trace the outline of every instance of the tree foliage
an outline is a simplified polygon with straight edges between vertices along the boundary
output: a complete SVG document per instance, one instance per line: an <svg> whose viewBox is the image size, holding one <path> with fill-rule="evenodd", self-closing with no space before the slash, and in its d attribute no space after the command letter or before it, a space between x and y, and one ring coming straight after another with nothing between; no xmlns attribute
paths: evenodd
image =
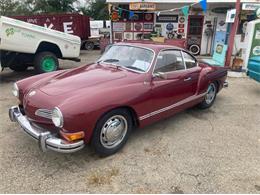
<svg viewBox="0 0 260 195"><path fill-rule="evenodd" d="M68 13L75 12L76 10L74 3L75 3L79 0L0 0L0 14L8 16L13 15L29 15L39 13Z"/></svg>
<svg viewBox="0 0 260 195"><path fill-rule="evenodd" d="M44 13L47 14L58 13L62 13L81 12L86 15L87 15L96 20L109 20L109 12L107 7L106 0L85 0L85 4L83 6L80 0L0 0L0 15L10 16L13 15L28 15Z"/></svg>
<svg viewBox="0 0 260 195"><path fill-rule="evenodd" d="M108 20L109 18L109 13L108 8L106 2L106 0L86 0L86 4L88 4L88 6L86 7L80 7L79 10L80 11L85 15L87 15L94 19L95 20Z"/></svg>
<svg viewBox="0 0 260 195"><path fill-rule="evenodd" d="M15 11L18 5L18 2L14 0L0 0L0 15L13 15L14 13L14 9Z"/></svg>
<svg viewBox="0 0 260 195"><path fill-rule="evenodd" d="M64 13L73 12L75 11L75 7L72 5L78 0L35 0L34 3L34 12L39 13Z"/></svg>

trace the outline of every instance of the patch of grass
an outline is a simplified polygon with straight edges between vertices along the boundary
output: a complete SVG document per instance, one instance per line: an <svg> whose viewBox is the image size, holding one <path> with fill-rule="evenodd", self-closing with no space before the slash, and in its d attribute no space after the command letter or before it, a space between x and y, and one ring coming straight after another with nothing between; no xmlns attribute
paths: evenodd
<svg viewBox="0 0 260 195"><path fill-rule="evenodd" d="M102 185L111 184L113 177L117 176L119 173L119 169L115 168L113 168L109 170L97 170L91 173L89 177L88 178L88 183L92 185L98 186Z"/></svg>

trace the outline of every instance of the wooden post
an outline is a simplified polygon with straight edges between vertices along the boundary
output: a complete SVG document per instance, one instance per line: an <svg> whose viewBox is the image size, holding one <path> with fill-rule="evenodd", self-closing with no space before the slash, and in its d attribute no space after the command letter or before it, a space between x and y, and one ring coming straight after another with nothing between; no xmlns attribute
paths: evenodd
<svg viewBox="0 0 260 195"><path fill-rule="evenodd" d="M110 35L110 44L113 44L113 22L111 16L111 12L112 4L109 3L108 6L109 15L110 19L110 33L109 31Z"/></svg>
<svg viewBox="0 0 260 195"><path fill-rule="evenodd" d="M240 2L242 1L238 0L236 2L236 14L234 24L233 22L232 26L229 39L228 43L228 47L226 60L225 67L229 67L230 66L232 54L235 41L235 37L239 23L240 9Z"/></svg>

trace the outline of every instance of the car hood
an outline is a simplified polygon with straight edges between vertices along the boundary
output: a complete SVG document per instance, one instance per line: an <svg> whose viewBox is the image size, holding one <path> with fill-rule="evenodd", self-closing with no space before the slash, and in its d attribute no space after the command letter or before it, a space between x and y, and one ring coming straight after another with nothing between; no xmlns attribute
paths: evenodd
<svg viewBox="0 0 260 195"><path fill-rule="evenodd" d="M66 93L72 93L81 89L88 88L86 87L96 86L100 84L106 84L112 81L114 81L126 77L126 73L123 71L114 67L108 67L110 66L105 67L97 64L90 64L92 65L85 66L65 72L65 73L55 76L50 80L46 82L41 84L38 89L44 93L48 95L52 95L52 96L65 94Z"/></svg>

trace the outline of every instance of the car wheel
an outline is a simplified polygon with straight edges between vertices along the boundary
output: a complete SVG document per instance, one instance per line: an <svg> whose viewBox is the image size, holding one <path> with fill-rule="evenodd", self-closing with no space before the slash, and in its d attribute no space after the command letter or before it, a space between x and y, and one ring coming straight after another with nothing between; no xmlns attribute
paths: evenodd
<svg viewBox="0 0 260 195"><path fill-rule="evenodd" d="M92 136L91 145L94 149L96 153L102 156L108 156L113 154L120 150L125 144L128 139L129 136L133 127L133 121L130 113L125 109L116 109L106 114L98 121Z"/></svg>
<svg viewBox="0 0 260 195"><path fill-rule="evenodd" d="M189 47L189 51L194 55L199 55L200 51L200 46L196 44L194 44Z"/></svg>
<svg viewBox="0 0 260 195"><path fill-rule="evenodd" d="M34 61L34 66L37 73L43 73L55 71L57 70L59 66L59 62L57 58L53 53L49 52L41 52L36 55Z"/></svg>
<svg viewBox="0 0 260 195"><path fill-rule="evenodd" d="M92 42L86 42L84 45L85 50L93 50L94 48L94 43Z"/></svg>
<svg viewBox="0 0 260 195"><path fill-rule="evenodd" d="M27 65L22 65L18 64L16 65L10 65L9 68L14 71L19 72L26 71L28 67Z"/></svg>
<svg viewBox="0 0 260 195"><path fill-rule="evenodd" d="M217 92L217 87L216 83L210 83L208 87L207 92L203 101L203 103L202 101L199 105L200 108L204 109L208 108L212 106L216 98Z"/></svg>

